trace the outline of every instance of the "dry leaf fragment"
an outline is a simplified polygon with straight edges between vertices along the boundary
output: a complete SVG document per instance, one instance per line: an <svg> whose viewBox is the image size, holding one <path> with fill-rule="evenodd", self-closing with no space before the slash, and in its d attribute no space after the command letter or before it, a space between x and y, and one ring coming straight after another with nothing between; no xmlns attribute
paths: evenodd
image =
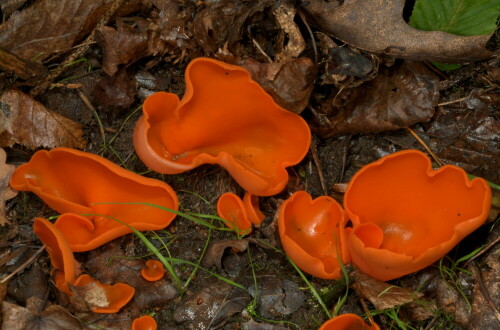
<svg viewBox="0 0 500 330"><path fill-rule="evenodd" d="M337 136L346 134L379 132L398 129L410 126L416 123L428 121L434 114L434 109L438 100L437 77L422 64L406 61L400 66L389 68L381 68L379 74L372 80L358 87L342 90L338 95L334 95L322 103L320 109L327 119L321 122L317 119L313 127L317 133L323 137Z"/></svg>
<svg viewBox="0 0 500 330"><path fill-rule="evenodd" d="M350 274L354 282L350 285L358 294L371 302L377 310L389 309L403 304L411 302L421 297L422 293L412 291L408 289L389 284L385 282L374 279L358 270L355 267Z"/></svg>
<svg viewBox="0 0 500 330"><path fill-rule="evenodd" d="M88 33L99 20L113 0L36 0L33 5L22 11L13 13L8 21L0 25L0 46L5 48L25 59L31 59L36 56L41 61L56 52L69 50L77 40Z"/></svg>
<svg viewBox="0 0 500 330"><path fill-rule="evenodd" d="M295 113L300 114L308 104L311 93L314 86L314 81L316 77L316 67L312 60L306 57L302 57L297 59L289 60L285 62L261 63L251 59L246 59L242 64L250 73L252 78L260 84L273 98L282 107Z"/></svg>
<svg viewBox="0 0 500 330"><path fill-rule="evenodd" d="M395 57L417 60L425 60L442 62L459 63L481 60L490 58L493 54L484 47L490 36L460 36L438 31L420 31L409 26L403 19L404 0L361 0L345 2L342 6L338 6L338 1L334 1L326 8L322 0L314 0L304 7L309 16L326 32L355 47L377 53L385 53Z"/></svg>
<svg viewBox="0 0 500 330"><path fill-rule="evenodd" d="M289 2L285 2L273 11L273 13L282 30L280 37L281 44L285 42L285 33L288 37L288 41L286 44L275 57L277 62L286 61L290 59L297 58L305 48L305 42L300 31L299 27L295 24L294 19L296 12L295 6Z"/></svg>
<svg viewBox="0 0 500 330"><path fill-rule="evenodd" d="M78 319L74 318L64 307L57 305L50 306L42 312L38 313L27 308L3 301L2 306L3 320L2 329L27 329L52 330L83 329Z"/></svg>
<svg viewBox="0 0 500 330"><path fill-rule="evenodd" d="M0 226L8 223L5 212L4 207L5 209L5 201L15 197L17 194L17 192L10 188L9 183L10 178L13 173L15 169L15 166L6 164L6 154L4 150L0 147Z"/></svg>
<svg viewBox="0 0 500 330"><path fill-rule="evenodd" d="M61 146L84 149L86 145L81 125L71 120L49 110L29 96L18 90L7 90L0 97L0 147L11 146L17 143L21 144L31 149L42 147L57 147Z"/></svg>

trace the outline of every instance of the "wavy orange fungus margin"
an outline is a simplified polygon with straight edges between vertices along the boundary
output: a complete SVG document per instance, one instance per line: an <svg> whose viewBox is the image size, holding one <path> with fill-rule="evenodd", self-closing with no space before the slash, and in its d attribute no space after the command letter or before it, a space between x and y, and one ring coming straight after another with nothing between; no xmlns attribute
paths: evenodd
<svg viewBox="0 0 500 330"><path fill-rule="evenodd" d="M226 169L243 189L253 194L261 196L268 196L276 194L283 190L288 181L287 167L297 164L304 158L310 145L311 135L308 124L299 116L280 107L250 76L244 68L208 58L197 58L190 62L185 71L186 90L182 101L173 93L158 92L148 97L143 106L143 115L137 123L134 135L134 146L139 157L148 167L157 172L168 174L177 174L194 168L202 164L218 164Z"/></svg>
<svg viewBox="0 0 500 330"><path fill-rule="evenodd" d="M336 256L340 253L342 262L350 261L363 272L376 279L387 281L421 270L444 256L461 240L484 223L488 216L491 204L491 190L486 181L479 178L470 181L464 169L449 165L433 171L429 157L417 150L406 150L389 155L363 167L351 180L344 196L345 216L341 207L331 198L323 196L313 200L306 192L297 192L282 204L279 211L279 228L281 240L286 253L300 268L308 273L321 278L340 278L340 271ZM352 220L352 228L344 228L347 219Z"/></svg>
<svg viewBox="0 0 500 330"><path fill-rule="evenodd" d="M9 181L12 188L22 191L32 191L53 209L63 214L56 223L74 252L91 250L120 236L132 232L129 228L108 217L112 217L128 224L138 230L155 230L162 229L169 225L174 218L175 214L147 205L102 204L98 203L136 203L141 202L154 204L176 210L178 209L178 200L176 194L169 185L158 180L144 177L124 169L104 158L93 154L67 148L56 148L49 151L42 150L35 153L29 162L18 167ZM96 214L108 216L82 216L82 214Z"/></svg>

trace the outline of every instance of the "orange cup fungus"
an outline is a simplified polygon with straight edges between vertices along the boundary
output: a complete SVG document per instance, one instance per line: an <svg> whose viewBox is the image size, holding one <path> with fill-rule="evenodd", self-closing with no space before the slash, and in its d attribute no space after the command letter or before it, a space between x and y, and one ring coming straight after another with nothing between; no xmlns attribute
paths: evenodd
<svg viewBox="0 0 500 330"><path fill-rule="evenodd" d="M165 273L165 270L162 263L160 261L156 260L147 260L146 263L146 267L141 270L141 274L144 279L151 282L156 281L162 279Z"/></svg>
<svg viewBox="0 0 500 330"><path fill-rule="evenodd" d="M154 204L175 210L179 208L176 194L166 183L139 175L124 169L100 156L67 148L56 148L49 151L42 150L35 153L30 161L16 169L11 178L10 184L15 190L32 191L53 209L61 213L66 213L59 218L56 225L63 234L73 251L87 251L95 248L118 237L131 232L129 228L110 218L116 218L138 230L157 230L167 227L174 218L175 214L147 205L99 204L97 203L136 203L141 202ZM105 216L81 216L93 214Z"/></svg>
<svg viewBox="0 0 500 330"><path fill-rule="evenodd" d="M145 315L135 319L134 320L132 324L132 330L156 330L157 328L157 324L154 318L148 315Z"/></svg>
<svg viewBox="0 0 500 330"><path fill-rule="evenodd" d="M280 206L278 220L280 237L285 252L299 268L310 274L323 279L339 279L341 275L341 268L339 260L346 264L349 260L346 242L346 234L344 230L347 218L341 206L332 198L325 196L312 200L311 196L304 191L297 191Z"/></svg>
<svg viewBox="0 0 500 330"><path fill-rule="evenodd" d="M252 231L252 224L248 217L248 214L244 204L240 197L233 193L223 193L219 198L217 204L217 212L220 218L226 220L225 223L228 227L236 231L240 236L244 236L248 234Z"/></svg>
<svg viewBox="0 0 500 330"><path fill-rule="evenodd" d="M116 313L133 298L135 292L134 288L126 284L120 283L113 285L103 284L86 274L82 274L77 278L81 271L77 262L74 257L70 247L59 229L53 224L47 220L42 218L35 218L33 228L34 232L45 245L51 261L56 273L54 282L57 288L68 295L74 295L69 286L78 287L82 287L88 285L96 285L104 292L106 299L105 306L93 307L92 311L98 313Z"/></svg>
<svg viewBox="0 0 500 330"><path fill-rule="evenodd" d="M348 186L344 198L344 208L353 225L353 230L349 237L349 249L352 262L365 273L379 280L386 281L423 269L444 256L461 240L484 223L488 216L491 203L491 191L486 181L479 178L470 180L464 170L450 164L434 171L429 158L422 152L415 150L406 150L389 155L364 167L354 175Z"/></svg>
<svg viewBox="0 0 500 330"><path fill-rule="evenodd" d="M248 192L246 192L243 199L243 203L248 216L249 221L254 225L257 227L260 226L261 223L265 217L265 216L261 211L259 207L259 197Z"/></svg>
<svg viewBox="0 0 500 330"><path fill-rule="evenodd" d="M380 330L379 326L374 323L370 327L362 318L355 314L346 313L335 317L329 320L322 325L318 330L354 330L352 329L361 330Z"/></svg>
<svg viewBox="0 0 500 330"><path fill-rule="evenodd" d="M152 170L167 174L177 174L194 168L202 164L218 164L226 169L243 188L255 195L264 196L274 195L284 189L288 180L286 167L294 165L301 161L306 154L310 145L311 135L308 125L301 117L280 107L250 76L244 68L208 58L197 58L188 65L185 73L186 89L184 97L180 100L175 94L162 92L156 93L147 98L143 106L143 114L136 126L134 136L134 145L139 158Z"/></svg>

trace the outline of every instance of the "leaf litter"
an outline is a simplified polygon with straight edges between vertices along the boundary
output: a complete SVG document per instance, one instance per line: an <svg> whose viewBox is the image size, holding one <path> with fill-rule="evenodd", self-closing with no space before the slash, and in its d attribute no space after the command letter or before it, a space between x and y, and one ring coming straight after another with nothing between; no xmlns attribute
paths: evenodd
<svg viewBox="0 0 500 330"><path fill-rule="evenodd" d="M1 90L0 140L6 148L9 163L19 164L29 159L31 149L64 145L88 149L138 172L148 170L133 155L131 136L134 122L140 114L131 111L150 93L164 89L182 95L184 66L193 58L204 55L247 67L256 81L282 106L303 116L316 131L314 151L300 164L291 169L290 187L280 195L261 199L261 209L268 215L274 214L281 200L297 189L304 189L318 196L326 192L341 200L343 191L339 188L363 165L389 153L406 148L423 148L402 128L411 127L444 162L463 166L468 172L498 183L498 74L494 60L465 67L448 76L434 72L418 60L466 62L489 58L493 53L484 47L489 36L466 37L413 29L402 19L402 1L372 1L244 2L228 0L197 2L131 0L109 23L95 31L97 43L86 46L85 59L70 66L57 88L47 90L36 100L26 94L30 87L12 78L9 84L19 89ZM150 253L129 235L96 250L76 255L86 271L103 283L126 282L137 288L134 300L116 315L99 315L79 311L50 284L46 258L40 258L10 280L3 307L4 319L43 326L78 328L82 322L91 326L113 329L129 328L132 318L151 310L161 327L221 328L280 329L295 323L304 328L317 328L327 318L302 279L278 250L275 222L267 221L247 239L237 241L230 233L217 231L179 219L165 231L157 232L165 244L153 241L164 254L193 263L189 265L174 264L174 270L189 283L186 292L178 292L167 278L154 283L144 281L139 275L145 260L134 258ZM489 327L494 315L476 277L460 275L473 307L472 312L448 280L428 269L389 284L353 275L350 294L341 310L357 312L403 310L409 326L427 326L433 322L449 328L452 324L447 318L436 318L433 313L448 313L463 327ZM21 11L4 15L0 46L50 69L60 64L68 51L92 32L113 1L79 1L70 3L42 0L23 8L18 1L7 2ZM195 213L214 214L212 209L186 190L203 197L212 207L221 192L241 190L224 171L207 166L179 175L163 177L153 173L147 175L167 181L178 193L184 207ZM8 202L6 231L10 230L8 245L20 237L32 237L29 214L53 215L30 198L27 207L19 196ZM498 283L490 253L477 259L483 285L492 293ZM91 117L77 95L69 89L66 81L77 84L97 111ZM244 290L191 265L198 264L243 286ZM315 289L329 288L332 282L306 277ZM35 12L53 11L48 20L36 22ZM478 240L461 243L462 249L475 248L489 233ZM2 246L2 254L13 259L16 249ZM373 317L388 327L390 320L384 315ZM340 296L336 293L328 299L330 309ZM74 122L49 110L70 115ZM498 306L498 297L493 293L489 298ZM263 238L274 244L247 244L261 242ZM359 296L368 301L363 310ZM21 264L30 253L21 253ZM109 144L102 144L102 131ZM34 296L44 303L29 301ZM420 285L407 282L415 278ZM421 307L421 299L430 305Z"/></svg>

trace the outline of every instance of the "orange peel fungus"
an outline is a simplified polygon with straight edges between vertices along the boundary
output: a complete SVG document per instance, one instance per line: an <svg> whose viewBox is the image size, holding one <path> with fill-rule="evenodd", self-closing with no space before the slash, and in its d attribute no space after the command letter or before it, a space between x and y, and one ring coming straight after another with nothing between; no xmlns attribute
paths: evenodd
<svg viewBox="0 0 500 330"><path fill-rule="evenodd" d="M297 191L281 205L278 216L279 232L283 248L290 259L302 270L317 277L325 279L339 279L341 275L341 268L339 260L344 264L349 261L346 242L345 226L347 218L341 206L332 198L325 196L312 200L311 196L305 191Z"/></svg>
<svg viewBox="0 0 500 330"><path fill-rule="evenodd" d="M164 264L157 260L147 260L145 264L145 268L141 269L141 273L142 277L148 281L157 281L163 278L165 271L165 270L163 265Z"/></svg>
<svg viewBox="0 0 500 330"><path fill-rule="evenodd" d="M484 223L488 216L491 204L491 190L486 181L480 178L470 180L464 170L455 166L447 165L433 171L429 158L423 153L417 150L407 150L391 154L365 166L353 176L344 195L344 208L353 225L353 229L348 239L351 262L365 273L379 280L386 281L423 269L444 256L461 240Z"/></svg>
<svg viewBox="0 0 500 330"><path fill-rule="evenodd" d="M371 325L367 324L362 318L355 314L347 313L335 317L329 320L322 325L318 330L354 330L352 329L361 330L380 330L379 326L375 322Z"/></svg>
<svg viewBox="0 0 500 330"><path fill-rule="evenodd" d="M177 174L194 168L202 164L218 164L228 171L241 187L253 194L261 196L268 196L276 194L283 190L289 180L286 168L300 162L307 153L311 139L310 127L301 117L280 107L250 76L244 68L208 58L197 58L190 62L185 72L186 90L182 101L173 93L158 92L148 97L143 106L143 115L137 123L134 134L134 145L139 158L152 170L167 174Z"/></svg>
<svg viewBox="0 0 500 330"><path fill-rule="evenodd" d="M29 162L18 167L11 178L10 183L14 189L22 191L32 191L53 209L64 214L57 220L56 225L63 234L73 251L79 252L91 250L118 237L131 232L129 228L110 218L112 217L128 224L138 230L155 230L162 229L169 225L176 214L147 205L99 204L100 203L149 203L175 210L179 209L177 196L170 186L158 180L144 177L124 169L102 157L89 153L67 148L56 148L49 151L42 150L35 153ZM85 214L96 214L105 216L82 216Z"/></svg>
<svg viewBox="0 0 500 330"><path fill-rule="evenodd" d="M95 285L103 291L106 297L107 302L106 306L91 308L93 312L100 313L115 313L130 301L134 295L135 291L133 287L123 283L118 283L114 285L103 284L86 274L78 275L81 273L79 264L75 259L70 247L66 241L64 236L54 224L43 218L35 218L33 228L34 232L45 245L50 258L51 263L54 268L55 276L55 284L58 289L68 295L73 295L70 286L81 287L88 285Z"/></svg>

